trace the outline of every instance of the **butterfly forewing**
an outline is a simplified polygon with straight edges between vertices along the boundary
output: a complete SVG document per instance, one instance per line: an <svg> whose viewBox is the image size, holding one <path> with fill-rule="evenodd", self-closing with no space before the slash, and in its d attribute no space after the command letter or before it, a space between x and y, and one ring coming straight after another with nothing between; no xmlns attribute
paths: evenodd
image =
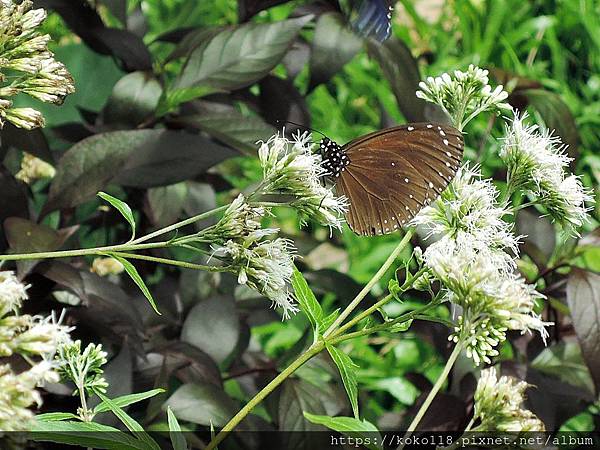
<svg viewBox="0 0 600 450"><path fill-rule="evenodd" d="M385 234L396 230L410 221L419 210L433 201L447 186L454 176L462 159L464 145L462 136L458 130L444 125L421 123L392 128L369 134L345 145L341 149L348 157L350 162L339 175L336 186L338 193L346 196L351 203L346 218L351 229L361 235Z"/></svg>

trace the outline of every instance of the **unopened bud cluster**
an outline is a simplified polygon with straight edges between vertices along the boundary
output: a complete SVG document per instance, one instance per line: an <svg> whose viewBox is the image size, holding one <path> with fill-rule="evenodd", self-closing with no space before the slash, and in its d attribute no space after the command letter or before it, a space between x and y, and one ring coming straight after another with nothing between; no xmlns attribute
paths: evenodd
<svg viewBox="0 0 600 450"><path fill-rule="evenodd" d="M20 171L14 176L25 183L30 184L39 179L53 178L57 170L50 164L30 154L25 152L22 159Z"/></svg>
<svg viewBox="0 0 600 450"><path fill-rule="evenodd" d="M37 29L47 16L43 9L32 9L33 3L29 0L17 3L12 0L0 0L0 128L6 120L21 128L29 129L44 126L44 119L41 113L33 108L23 107L14 107L11 99L18 94L24 93L44 102L61 104L66 96L74 91L74 83L70 74L63 64L55 60L54 56L48 49L49 35L42 35Z"/></svg>
<svg viewBox="0 0 600 450"><path fill-rule="evenodd" d="M505 109L510 107L504 102L509 95L501 85L492 90L489 84L488 71L475 66L471 64L466 72L457 70L452 74L445 73L438 77L429 77L418 85L421 89L417 91L417 97L439 105L452 119L455 126L461 131L470 120L482 112L500 108Z"/></svg>

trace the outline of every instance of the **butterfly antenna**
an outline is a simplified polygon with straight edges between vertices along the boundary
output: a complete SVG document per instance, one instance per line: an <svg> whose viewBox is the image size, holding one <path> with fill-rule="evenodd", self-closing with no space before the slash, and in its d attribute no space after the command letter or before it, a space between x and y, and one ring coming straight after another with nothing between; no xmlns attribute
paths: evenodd
<svg viewBox="0 0 600 450"><path fill-rule="evenodd" d="M301 124L286 120L279 120L279 119L275 121L279 124L292 124L310 131L315 132L323 136L323 137L327 137L324 133L320 131Z"/></svg>

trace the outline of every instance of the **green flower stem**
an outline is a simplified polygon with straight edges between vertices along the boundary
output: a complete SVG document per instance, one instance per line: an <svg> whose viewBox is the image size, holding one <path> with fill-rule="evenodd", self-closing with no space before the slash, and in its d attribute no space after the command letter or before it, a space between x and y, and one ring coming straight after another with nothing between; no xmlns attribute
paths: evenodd
<svg viewBox="0 0 600 450"><path fill-rule="evenodd" d="M165 247L169 245L169 242L156 242L158 243L136 244L130 243L86 249L69 250L65 251L43 252L20 254L14 254L0 255L0 261L14 261L21 260L44 259L57 258L72 257L92 255L122 251L127 251L148 249Z"/></svg>
<svg viewBox="0 0 600 450"><path fill-rule="evenodd" d="M334 337L338 336L350 328L369 316L390 301L396 297L391 294L389 294L343 325L338 329L331 333L330 337ZM413 276L409 277L403 285L399 289L398 295L399 294L403 293L411 287L414 280L424 273L426 269L421 269Z"/></svg>
<svg viewBox="0 0 600 450"><path fill-rule="evenodd" d="M225 205L186 219L148 234L132 241L131 240L131 244L138 244L182 227L210 217L222 211L224 211L231 205Z"/></svg>
<svg viewBox="0 0 600 450"><path fill-rule="evenodd" d="M374 276L345 309L338 318L330 327L320 340L317 341L280 373L248 402L223 428L210 442L204 450L214 450L241 421L263 400L286 379L305 363L322 351L327 343L335 341L332 335L343 321L358 305L376 283L387 271L401 252L406 246L414 233L415 230L409 229L401 241ZM376 310L381 301L374 305L368 309L369 314ZM361 320L355 318L349 322L351 326ZM393 296L387 296L381 300L390 301ZM415 277L411 277L410 281L411 285ZM410 317L406 317L405 320L410 320ZM365 311L360 316L364 317ZM344 329L350 328L346 325ZM419 311L420 314L425 311Z"/></svg>
<svg viewBox="0 0 600 450"><path fill-rule="evenodd" d="M405 235L401 241L377 272L353 300L338 317L326 331L322 336L325 338L331 335L351 313L371 290L376 283L380 280L409 242L414 233L414 229L407 230Z"/></svg>
<svg viewBox="0 0 600 450"><path fill-rule="evenodd" d="M205 448L205 450L214 450L218 445L222 441L226 438L229 432L233 431L238 424L265 398L287 378L310 359L322 351L325 347L324 341L317 341L307 351L302 354L270 382L243 407L223 428L211 441Z"/></svg>
<svg viewBox="0 0 600 450"><path fill-rule="evenodd" d="M354 332L341 335L336 333L328 338L328 343L334 345L344 341L386 330L393 326L407 322L414 319L434 320L428 316L425 316L424 313L436 307L440 304L438 301L433 301L423 307L400 316L388 322Z"/></svg>
<svg viewBox="0 0 600 450"><path fill-rule="evenodd" d="M188 262L145 255L132 253L120 252L110 252L109 255L112 254L128 259L137 259L169 265L178 266L183 268L213 272L217 272L234 271L224 266L212 266L189 263Z"/></svg>
<svg viewBox="0 0 600 450"><path fill-rule="evenodd" d="M435 397L446 380L452 368L462 349L460 341L456 345L447 362L442 372L434 385L408 428L406 433L402 441L406 441L413 433L416 428L419 424ZM400 445L396 450L402 450L405 445Z"/></svg>

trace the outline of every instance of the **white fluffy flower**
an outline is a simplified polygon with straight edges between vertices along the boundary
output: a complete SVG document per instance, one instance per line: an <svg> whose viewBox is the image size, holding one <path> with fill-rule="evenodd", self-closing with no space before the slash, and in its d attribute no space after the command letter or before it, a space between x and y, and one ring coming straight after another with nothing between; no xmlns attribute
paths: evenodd
<svg viewBox="0 0 600 450"><path fill-rule="evenodd" d="M460 130L474 117L484 111L509 107L504 101L508 97L508 93L504 91L502 86L497 86L493 91L489 84L488 71L475 66L471 64L466 72L457 70L451 75L446 73L438 77L429 77L419 84L420 90L416 92L417 97L439 105L453 120L454 125Z"/></svg>
<svg viewBox="0 0 600 450"><path fill-rule="evenodd" d="M289 284L293 273L294 248L290 240L279 238L272 240L260 240L266 235L276 230L257 230L242 242L229 240L221 247L215 248L215 254L221 256L238 274L238 280L239 284L245 284L261 293L272 301L274 305L282 308L283 318L289 318L290 314L299 311L295 305L293 296L289 288Z"/></svg>
<svg viewBox="0 0 600 450"><path fill-rule="evenodd" d="M505 252L509 250L515 256L518 252L518 238L512 233L512 225L502 219L508 212L506 208L497 204L498 191L490 180L482 179L478 170L463 166L458 171L452 183L432 205L425 208L413 219L412 223L422 227L428 233L427 237L446 238L450 239L458 245L473 248L486 255L496 263L501 270L509 272L513 270L515 266L513 257Z"/></svg>
<svg viewBox="0 0 600 450"><path fill-rule="evenodd" d="M242 239L261 229L261 219L270 213L269 209L261 206L253 206L248 203L243 194L239 194L229 206L217 224L204 230L198 234L203 238L215 242L223 242L232 239Z"/></svg>
<svg viewBox="0 0 600 450"><path fill-rule="evenodd" d="M546 130L540 131L538 125L526 125L527 113L520 116L516 115L507 129L506 137L500 151L500 156L508 168L508 187L511 192L522 190L530 193L536 198L538 203L545 207L550 217L567 228L578 228L587 218L587 208L585 203L594 201L589 192L585 190L578 177L573 175L568 175L568 165L571 160L566 153L566 148L558 136L554 136Z"/></svg>
<svg viewBox="0 0 600 450"><path fill-rule="evenodd" d="M259 157L263 170L264 179L262 189L264 193L290 195L293 199L289 204L305 216L331 228L341 229L343 222L342 215L347 211L348 203L346 198L335 196L332 190L322 185L322 177L327 174L321 163L321 156L313 152L309 133L294 135L294 140L290 141L278 134L274 136L265 143L261 143L259 150Z"/></svg>
<svg viewBox="0 0 600 450"><path fill-rule="evenodd" d="M496 348L500 342L505 341L508 329L524 332L538 331L545 340L547 336L546 325L535 311L536 299L544 297L521 278L513 274L505 272L489 254L472 247L458 244L450 238L444 238L429 247L424 254L425 264L442 284L448 299L462 309L461 315L457 318L457 325L449 338L465 347L467 355L478 365L482 362L491 363L490 357L497 356L498 352Z"/></svg>
<svg viewBox="0 0 600 450"><path fill-rule="evenodd" d="M10 312L16 312L20 307L23 301L27 299L26 286L21 283L11 271L2 271L0 274L0 318L1 318Z"/></svg>
<svg viewBox="0 0 600 450"><path fill-rule="evenodd" d="M542 421L530 411L521 407L525 399L525 391L529 385L512 377L504 376L498 379L496 369L492 367L481 371L481 375L474 396L474 420L480 423L470 431L489 432L499 432L544 431L545 427Z"/></svg>

